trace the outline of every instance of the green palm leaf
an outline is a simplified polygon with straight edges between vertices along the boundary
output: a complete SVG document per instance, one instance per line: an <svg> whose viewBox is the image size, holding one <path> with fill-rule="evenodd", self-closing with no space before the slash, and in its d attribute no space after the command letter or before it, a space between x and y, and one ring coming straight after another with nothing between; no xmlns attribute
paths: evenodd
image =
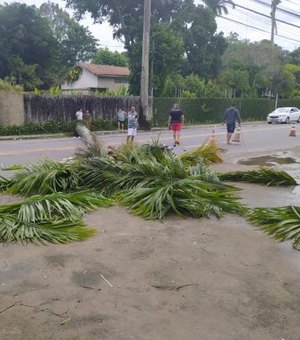
<svg viewBox="0 0 300 340"><path fill-rule="evenodd" d="M101 195L92 193L87 191L80 191L82 192L62 193L57 193L46 195L36 195L26 199L25 201L21 202L12 203L4 205L0 205L0 217L8 215L14 216L19 220L23 222L52 221L68 221L75 222L79 220L83 215L87 211L93 210L99 207L106 207L112 204L112 200Z"/></svg>
<svg viewBox="0 0 300 340"><path fill-rule="evenodd" d="M88 237L95 232L91 229L85 228L81 220L84 213L99 207L106 207L112 204L112 200L104 197L104 196L86 191L74 192L66 194L62 193L57 193L46 195L36 195L28 198L23 202L12 203L0 206L0 241L32 241L37 240L41 242L45 241L57 243L63 243Z"/></svg>
<svg viewBox="0 0 300 340"><path fill-rule="evenodd" d="M3 192L7 190L8 190L9 186L12 184L12 180L10 179L6 179L5 177L1 176L0 177L0 191Z"/></svg>
<svg viewBox="0 0 300 340"><path fill-rule="evenodd" d="M129 206L135 215L139 215L146 219L161 219L171 211L182 216L207 217L214 215L220 218L226 212L231 212L242 213L245 209L238 202L236 195L236 189L216 183L210 183L202 181L193 177L171 181L154 181L146 187L142 185L122 193L119 198L121 203Z"/></svg>
<svg viewBox="0 0 300 340"><path fill-rule="evenodd" d="M260 229L267 233L271 234L274 238L280 241L293 240L293 247L300 250L300 207L296 206L285 206L287 207L273 208L256 208L251 211L248 216L248 220L253 223L258 225Z"/></svg>
<svg viewBox="0 0 300 340"><path fill-rule="evenodd" d="M263 167L257 170L243 171L239 171L224 173L219 175L220 180L225 181L233 181L253 183L264 184L268 186L279 186L298 185L295 179L287 173L285 171L281 171L270 168L265 168Z"/></svg>
<svg viewBox="0 0 300 340"><path fill-rule="evenodd" d="M73 164L66 164L51 160L44 160L44 161L34 164L27 165L25 169L14 176L11 183L8 187L8 193L15 194L20 194L24 196L39 194L43 195L51 193L76 189L79 185L79 178L77 172L77 167Z"/></svg>
<svg viewBox="0 0 300 340"><path fill-rule="evenodd" d="M221 154L225 151L224 149L219 147L214 140L213 140L208 143L204 143L195 149L194 150L183 153L180 157L184 164L188 166L192 166L196 165L200 162L204 162L206 164L215 163L219 163L223 162L223 160Z"/></svg>
<svg viewBox="0 0 300 340"><path fill-rule="evenodd" d="M49 222L34 223L17 221L8 217L4 219L0 218L0 241L5 242L12 242L16 241L27 242L35 242L37 241L44 244L48 242L51 243L67 243L73 241L78 241L94 235L95 234L95 230L85 227L81 220L75 223L67 222L61 222L57 223Z"/></svg>

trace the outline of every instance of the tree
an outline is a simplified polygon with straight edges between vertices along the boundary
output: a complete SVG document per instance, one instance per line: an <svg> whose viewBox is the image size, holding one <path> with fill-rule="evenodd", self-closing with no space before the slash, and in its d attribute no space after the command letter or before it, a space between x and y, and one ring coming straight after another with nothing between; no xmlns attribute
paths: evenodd
<svg viewBox="0 0 300 340"><path fill-rule="evenodd" d="M250 93L249 76L247 72L247 71L236 70L228 69L224 69L221 73L219 77L219 80L221 85L223 89L227 90L227 96L231 98L234 97L244 97L249 91Z"/></svg>
<svg viewBox="0 0 300 340"><path fill-rule="evenodd" d="M202 0L205 5L212 10L212 11L215 15L220 16L224 13L226 15L228 14L228 10L226 6L229 5L231 5L234 10L235 6L235 5L233 1L229 0Z"/></svg>
<svg viewBox="0 0 300 340"><path fill-rule="evenodd" d="M10 77L14 77L16 84L23 84L22 80L25 74L28 81L25 83L25 90L32 90L36 83L29 81L30 77L35 79L39 82L47 78L56 61L56 56L58 45L49 26L48 21L40 16L38 11L35 6L27 6L23 4L15 3L10 5L6 4L0 7L0 78Z"/></svg>
<svg viewBox="0 0 300 340"><path fill-rule="evenodd" d="M189 15L186 21L189 24L184 26L183 30L183 34L185 45L186 60L184 68L184 73L185 75L193 73L198 75L203 78L207 79L216 77L220 70L221 64L221 57L226 49L227 45L222 33L215 35L217 27L213 14L207 9L202 6L196 6Z"/></svg>
<svg viewBox="0 0 300 340"><path fill-rule="evenodd" d="M53 34L58 43L57 57L60 68L60 74L63 75L69 68L74 66L78 62L89 61L96 52L97 40L92 35L88 28L81 26L77 21L70 17L68 13L64 11L57 5L48 1L40 6L40 14L47 19L52 29Z"/></svg>
<svg viewBox="0 0 300 340"><path fill-rule="evenodd" d="M274 91L274 79L278 80L283 79L282 75L284 62L284 52L280 47L272 45L268 40L252 43L246 40L232 41L223 56L223 68L227 68L235 70L247 71L249 78L249 82L252 88L256 90L256 95L260 95L268 90Z"/></svg>
<svg viewBox="0 0 300 340"><path fill-rule="evenodd" d="M185 75L195 73L202 77L204 72L206 78L212 77L218 73L221 62L221 56L227 46L222 34L216 35L216 24L214 15L203 6L195 6L194 0L174 0L170 1L152 0L151 41L155 43L150 46L150 67L153 71L152 83L155 94L161 94L166 76L180 68ZM141 73L143 13L143 6L144 0L94 0L82 2L81 0L65 0L68 6L75 10L75 15L79 19L88 11L96 22L108 21L114 30L114 37L123 41L128 54L130 72L130 93L139 95ZM187 56L183 65L183 54Z"/></svg>
<svg viewBox="0 0 300 340"><path fill-rule="evenodd" d="M108 65L121 66L123 67L128 66L128 59L125 52L121 53L120 53L116 51L114 52L111 51L107 48L104 49L100 48L93 57L91 62L95 64Z"/></svg>

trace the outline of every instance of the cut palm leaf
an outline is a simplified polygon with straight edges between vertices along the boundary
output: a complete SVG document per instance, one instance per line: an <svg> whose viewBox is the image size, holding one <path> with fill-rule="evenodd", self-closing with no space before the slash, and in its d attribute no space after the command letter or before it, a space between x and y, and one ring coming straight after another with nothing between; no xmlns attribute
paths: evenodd
<svg viewBox="0 0 300 340"><path fill-rule="evenodd" d="M224 181L256 183L259 184L263 184L269 186L282 186L297 185L296 180L286 172L284 171L275 170L275 169L263 167L257 170L243 171L239 171L224 173L218 175L220 180Z"/></svg>
<svg viewBox="0 0 300 340"><path fill-rule="evenodd" d="M81 181L87 187L102 191L107 195L112 195L124 190L128 190L138 186L142 186L146 187L159 178L163 183L171 180L184 179L191 175L198 179L202 179L209 182L220 182L215 174L211 173L207 167L203 163L199 163L196 167L190 168L185 167L182 161L171 154L167 153L164 156L164 162L162 163L156 159L153 155L149 154L135 158L134 163L118 162L111 158L92 158L80 166L79 171Z"/></svg>
<svg viewBox="0 0 300 340"><path fill-rule="evenodd" d="M25 242L35 242L37 241L44 244L49 243L66 243L74 241L79 241L92 236L95 234L95 230L85 227L81 220L75 223L69 222L62 222L58 223L50 222L33 223L29 222L27 223L15 220L8 217L6 218L0 218L0 242L14 242L18 241Z"/></svg>
<svg viewBox="0 0 300 340"><path fill-rule="evenodd" d="M285 206L287 207L271 208L256 208L251 211L248 216L248 220L253 223L258 225L260 229L267 233L272 235L276 239L280 241L291 240L293 241L293 247L298 250L300 250L300 206Z"/></svg>
<svg viewBox="0 0 300 340"><path fill-rule="evenodd" d="M24 165L16 164L12 164L12 165L5 167L1 167L1 170L6 171L16 170L20 170L24 169Z"/></svg>
<svg viewBox="0 0 300 340"><path fill-rule="evenodd" d="M83 191L79 192L75 192L66 194L62 193L58 193L46 195L36 195L29 198L22 202L11 203L4 205L0 205L0 218L4 218L8 216L24 223L48 221L58 221L60 222L65 221L76 222L82 218L83 214L87 211L93 210L100 207L106 207L112 205L112 200L101 195L92 193L87 191Z"/></svg>
<svg viewBox="0 0 300 340"><path fill-rule="evenodd" d="M208 143L204 143L195 149L191 151L185 153L180 156L180 158L184 163L184 164L189 166L193 166L199 163L199 162L203 162L206 164L215 163L219 163L223 162L222 156L221 155L225 150L222 148L217 146L216 141L212 140Z"/></svg>
<svg viewBox="0 0 300 340"><path fill-rule="evenodd" d="M11 179L6 179L5 177L1 176L0 177L0 191L3 192L8 190L8 189L12 184L13 183Z"/></svg>
<svg viewBox="0 0 300 340"><path fill-rule="evenodd" d="M8 189L8 193L15 194L19 194L25 196L39 194L43 195L57 192L75 190L79 185L79 177L77 173L77 167L73 164L68 164L50 160L45 160L35 164L27 165L25 169L14 176Z"/></svg>
<svg viewBox="0 0 300 340"><path fill-rule="evenodd" d="M122 193L119 198L121 203L128 206L132 210L135 215L139 215L146 219L161 219L169 213L172 212L182 216L207 217L213 215L220 217L226 212L243 213L245 208L239 203L236 194L236 189L232 187L222 185L218 183L211 183L199 180L193 177L172 181L154 181L146 186L141 185Z"/></svg>

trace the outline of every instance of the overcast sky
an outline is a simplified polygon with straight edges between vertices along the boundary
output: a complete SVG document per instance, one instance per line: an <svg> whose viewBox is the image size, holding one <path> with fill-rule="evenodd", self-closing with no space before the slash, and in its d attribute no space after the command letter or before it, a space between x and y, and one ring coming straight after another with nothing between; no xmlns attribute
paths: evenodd
<svg viewBox="0 0 300 340"><path fill-rule="evenodd" d="M271 0L233 0L236 5L235 10L228 6L229 14L223 16L226 18L217 18L218 32L222 31L227 37L231 31L238 33L240 39L248 39L251 41L259 41L263 39L270 39L271 33L271 20L266 16L270 16L270 8ZM282 47L291 51L300 47L300 11L299 0L282 0L276 12L276 18L287 23L277 21L278 35L275 36L275 43ZM107 47L111 50L123 51L123 47L122 42L112 39L112 31L107 23L101 24L94 24L91 18L87 15L85 19L79 22L83 25L87 26L92 33L99 41L101 47ZM6 0L0 0L0 4L18 2L39 7L43 3L47 0L28 0L24 1ZM58 3L60 7L64 8L66 3L62 0L51 0L55 3ZM194 0L196 4L201 4L202 0Z"/></svg>

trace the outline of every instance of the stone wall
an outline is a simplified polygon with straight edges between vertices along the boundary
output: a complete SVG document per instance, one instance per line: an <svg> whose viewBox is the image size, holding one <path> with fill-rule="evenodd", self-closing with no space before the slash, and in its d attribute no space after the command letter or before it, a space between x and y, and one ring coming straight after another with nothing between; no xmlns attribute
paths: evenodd
<svg viewBox="0 0 300 340"><path fill-rule="evenodd" d="M5 126L17 125L21 125L24 124L25 120L24 101L23 94L4 93L0 93L0 125Z"/></svg>

